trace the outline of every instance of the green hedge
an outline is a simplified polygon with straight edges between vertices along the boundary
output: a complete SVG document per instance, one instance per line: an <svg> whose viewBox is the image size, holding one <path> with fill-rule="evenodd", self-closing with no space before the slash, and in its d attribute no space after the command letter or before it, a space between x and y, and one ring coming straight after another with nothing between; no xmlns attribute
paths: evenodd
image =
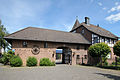
<svg viewBox="0 0 120 80"><path fill-rule="evenodd" d="M14 67L18 67L22 66L23 63L21 58L18 56L14 55L10 60L10 66Z"/></svg>
<svg viewBox="0 0 120 80"><path fill-rule="evenodd" d="M29 57L27 60L27 66L31 67L32 66L37 66L37 59L34 57Z"/></svg>
<svg viewBox="0 0 120 80"><path fill-rule="evenodd" d="M55 62L52 62L48 59L50 58L43 58L39 60L41 61L40 62L39 65L42 66L55 66Z"/></svg>
<svg viewBox="0 0 120 80"><path fill-rule="evenodd" d="M9 52L3 54L2 57L1 59L0 57L0 63L4 63L2 64L6 65L10 63L10 59L14 56L14 52L11 50L7 51Z"/></svg>

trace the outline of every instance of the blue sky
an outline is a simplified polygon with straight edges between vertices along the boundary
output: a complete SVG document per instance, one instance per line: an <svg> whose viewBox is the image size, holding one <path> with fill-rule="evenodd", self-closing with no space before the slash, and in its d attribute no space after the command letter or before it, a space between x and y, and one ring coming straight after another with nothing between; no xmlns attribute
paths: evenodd
<svg viewBox="0 0 120 80"><path fill-rule="evenodd" d="M0 19L2 20L2 24L6 27L9 33L11 33L19 30L29 26L44 28L58 30L67 31L71 30L72 27L76 19L76 17L77 15L80 22L80 23L84 21L84 17L86 16L90 18L90 23L96 25L98 24L105 29L109 30L110 31L115 34L115 35L120 36L120 0L0 0Z"/></svg>

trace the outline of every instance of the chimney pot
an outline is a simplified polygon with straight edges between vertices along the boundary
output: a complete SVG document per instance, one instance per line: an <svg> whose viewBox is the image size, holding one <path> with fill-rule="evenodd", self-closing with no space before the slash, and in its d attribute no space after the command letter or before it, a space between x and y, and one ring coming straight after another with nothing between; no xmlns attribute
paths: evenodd
<svg viewBox="0 0 120 80"><path fill-rule="evenodd" d="M85 17L85 24L89 24L90 19L88 18L90 17Z"/></svg>

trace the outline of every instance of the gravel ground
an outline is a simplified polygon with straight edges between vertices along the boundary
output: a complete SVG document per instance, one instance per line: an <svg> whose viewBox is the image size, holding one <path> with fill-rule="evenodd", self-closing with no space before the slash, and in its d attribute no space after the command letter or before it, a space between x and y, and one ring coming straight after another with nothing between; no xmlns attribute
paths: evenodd
<svg viewBox="0 0 120 80"><path fill-rule="evenodd" d="M8 67L8 66L6 67L0 66L0 80L120 80L120 71L106 69L102 69L94 67L78 66L62 65L58 65L54 67L24 67L16 68Z"/></svg>

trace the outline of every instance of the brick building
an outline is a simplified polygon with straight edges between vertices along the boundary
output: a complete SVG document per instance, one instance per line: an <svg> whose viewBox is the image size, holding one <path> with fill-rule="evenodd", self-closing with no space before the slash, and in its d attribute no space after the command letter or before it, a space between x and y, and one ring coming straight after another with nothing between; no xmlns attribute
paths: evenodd
<svg viewBox="0 0 120 80"><path fill-rule="evenodd" d="M72 64L72 65L84 63L89 63L89 57L87 51L89 46L96 43L100 42L104 42L108 44L111 48L112 52L110 54L110 60L114 59L113 51L112 48L114 44L118 39L118 37L114 35L110 32L98 26L93 25L89 23L89 19L87 16L85 19L85 22L81 23L80 24L78 20L77 19L71 31L70 32L66 32L53 30L38 28L32 27L28 27L19 31L13 33L5 37L6 40L12 45L12 49L16 50L15 51L15 54L17 54L21 57L23 61L23 64L25 67L26 63L26 59L30 56L35 56L37 59L39 64L40 59L46 57L53 61L61 61L61 63L68 64ZM58 59L55 57L59 54L60 54L60 58ZM59 53L56 52L56 50L61 50L61 52Z"/></svg>

